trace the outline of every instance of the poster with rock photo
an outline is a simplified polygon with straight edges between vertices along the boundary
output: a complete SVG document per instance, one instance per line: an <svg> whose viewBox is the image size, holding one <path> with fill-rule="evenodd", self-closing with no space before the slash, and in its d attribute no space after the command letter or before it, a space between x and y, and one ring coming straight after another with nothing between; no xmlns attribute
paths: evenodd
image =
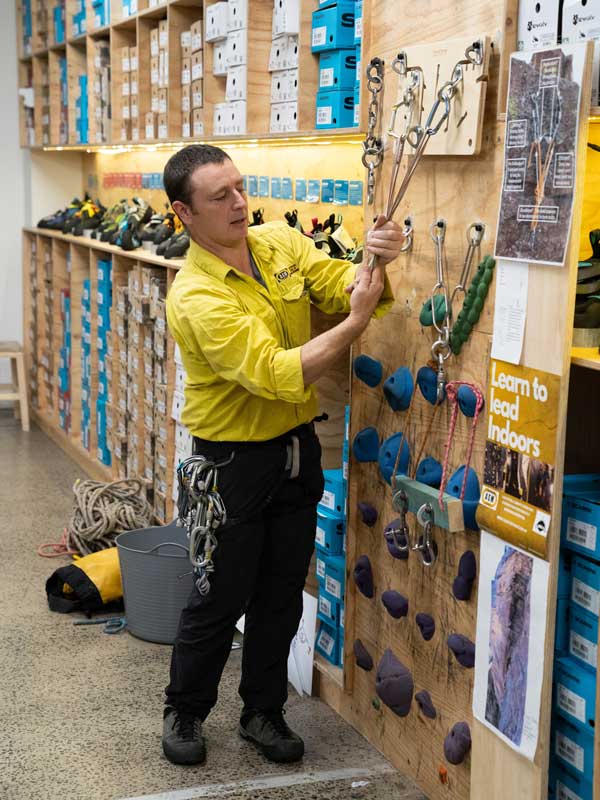
<svg viewBox="0 0 600 800"><path fill-rule="evenodd" d="M515 547L482 530L481 536L473 708L474 716L512 748L530 760L534 761L538 740L542 683L544 671L540 660L544 654L549 567L548 563Z"/></svg>
<svg viewBox="0 0 600 800"><path fill-rule="evenodd" d="M499 212L495 253L497 258L560 266L564 264L571 226L575 183L581 85L586 61L586 43L574 45L565 45L542 51L512 53L507 102L503 182Z"/></svg>

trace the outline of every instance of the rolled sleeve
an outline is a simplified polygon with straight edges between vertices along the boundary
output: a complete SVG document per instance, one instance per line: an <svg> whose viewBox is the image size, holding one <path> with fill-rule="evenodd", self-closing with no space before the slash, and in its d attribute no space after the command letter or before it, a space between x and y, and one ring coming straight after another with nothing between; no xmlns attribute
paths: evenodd
<svg viewBox="0 0 600 800"><path fill-rule="evenodd" d="M281 350L274 355L273 362L273 384L276 388L277 397L291 403L299 403L307 401L309 397L309 392L305 387L301 359L301 347L288 350Z"/></svg>

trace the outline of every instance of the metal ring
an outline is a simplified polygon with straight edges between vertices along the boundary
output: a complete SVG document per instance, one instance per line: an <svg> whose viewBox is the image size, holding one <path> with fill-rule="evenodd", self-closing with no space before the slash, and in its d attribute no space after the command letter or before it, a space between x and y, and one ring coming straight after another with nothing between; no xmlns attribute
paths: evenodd
<svg viewBox="0 0 600 800"><path fill-rule="evenodd" d="M430 503L425 503L417 510L416 516L418 523L424 528L426 524L429 521L433 522L433 508ZM429 519L423 519L426 513Z"/></svg>

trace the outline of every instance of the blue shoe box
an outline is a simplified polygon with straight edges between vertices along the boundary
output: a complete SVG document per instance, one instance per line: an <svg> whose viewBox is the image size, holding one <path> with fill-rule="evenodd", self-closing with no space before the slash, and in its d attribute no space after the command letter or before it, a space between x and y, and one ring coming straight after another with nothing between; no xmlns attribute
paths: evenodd
<svg viewBox="0 0 600 800"><path fill-rule="evenodd" d="M316 562L316 575L320 588L324 587L325 583L326 565L325 558L326 560L326 555L318 548L316 548L316 554L315 552Z"/></svg>
<svg viewBox="0 0 600 800"><path fill-rule="evenodd" d="M97 265L98 284L110 287L112 286L112 263L110 259L105 260L98 260Z"/></svg>
<svg viewBox="0 0 600 800"><path fill-rule="evenodd" d="M573 556L568 550L561 549L559 559L559 565L557 591L557 597L571 597Z"/></svg>
<svg viewBox="0 0 600 800"><path fill-rule="evenodd" d="M342 453L342 476L347 485L349 474L349 440L350 418L350 406L346 404L344 415L344 433Z"/></svg>
<svg viewBox="0 0 600 800"><path fill-rule="evenodd" d="M325 572L324 583L322 587L322 593L332 601L343 604L344 600L345 580L345 575L346 565L344 556L325 556Z"/></svg>
<svg viewBox="0 0 600 800"><path fill-rule="evenodd" d="M571 600L589 613L597 617L599 616L600 606L600 565L582 556L576 556L573 558L572 573Z"/></svg>
<svg viewBox="0 0 600 800"><path fill-rule="evenodd" d="M318 596L318 601L317 614L318 618L330 625L337 627L339 626L340 616L340 603L333 601L324 593L320 592Z"/></svg>
<svg viewBox="0 0 600 800"><path fill-rule="evenodd" d="M317 508L318 512L324 510L333 514L345 514L346 500L346 483L344 479L342 469L331 469L329 470L324 470L325 488L320 502Z"/></svg>
<svg viewBox="0 0 600 800"><path fill-rule="evenodd" d="M339 555L343 552L343 548L345 532L345 519L343 515L335 515L319 507L317 513L317 522L315 540L317 547L329 555Z"/></svg>
<svg viewBox="0 0 600 800"><path fill-rule="evenodd" d="M585 780L573 771L568 769L561 764L557 763L553 763L550 768L549 777L548 796L549 800L593 800L593 783Z"/></svg>
<svg viewBox="0 0 600 800"><path fill-rule="evenodd" d="M337 4L324 8L320 8L312 13L312 36L311 41L312 52L320 52L324 50L332 50L354 46L355 4L353 0L338 0Z"/></svg>
<svg viewBox="0 0 600 800"><path fill-rule="evenodd" d="M315 650L327 660L334 665L339 665L340 641L340 629L321 620L319 626L316 637Z"/></svg>
<svg viewBox="0 0 600 800"><path fill-rule="evenodd" d="M103 308L110 309L111 303L111 287L103 283L98 285L97 290L97 303L99 311Z"/></svg>
<svg viewBox="0 0 600 800"><path fill-rule="evenodd" d="M64 43L65 39L64 7L63 5L53 6L54 37L56 44Z"/></svg>
<svg viewBox="0 0 600 800"><path fill-rule="evenodd" d="M354 89L341 89L339 90L320 91L317 93L316 106L316 129L328 129L352 127L354 122Z"/></svg>
<svg viewBox="0 0 600 800"><path fill-rule="evenodd" d="M354 89L354 107L353 126L360 126L360 85L356 85Z"/></svg>
<svg viewBox="0 0 600 800"><path fill-rule="evenodd" d="M356 69L355 84L355 88L359 88L361 83L362 73L361 49L361 45L356 45Z"/></svg>
<svg viewBox="0 0 600 800"><path fill-rule="evenodd" d="M356 0L355 5L355 15L354 38L354 44L360 44L362 40L363 12L363 4L362 0Z"/></svg>
<svg viewBox="0 0 600 800"><path fill-rule="evenodd" d="M600 475L595 474L587 475L569 475L564 478L561 535L565 547L575 552L600 560L600 537L597 530L600 525Z"/></svg>
<svg viewBox="0 0 600 800"><path fill-rule="evenodd" d="M107 377L105 372L99 372L98 379L98 398L103 401L107 401L108 389L108 384Z"/></svg>
<svg viewBox="0 0 600 800"><path fill-rule="evenodd" d="M570 609L570 597L560 597L557 599L556 616L555 641L555 655L558 657L566 656L569 651L569 631Z"/></svg>
<svg viewBox="0 0 600 800"><path fill-rule="evenodd" d="M569 623L569 654L575 658L581 663L596 672L597 662L598 618L585 611L579 606L571 603L569 611L570 618Z"/></svg>
<svg viewBox="0 0 600 800"><path fill-rule="evenodd" d="M82 306L86 309L90 309L91 289L91 284L90 279L84 279L82 285Z"/></svg>
<svg viewBox="0 0 600 800"><path fill-rule="evenodd" d="M350 48L324 52L320 54L319 63L319 79L318 90L325 90L353 88L355 83L356 69L356 52L354 47Z"/></svg>
<svg viewBox="0 0 600 800"><path fill-rule="evenodd" d="M582 666L574 659L567 657L556 660L554 669L553 706L555 713L565 718L574 725L590 735L594 736L595 718L596 682L594 672Z"/></svg>
<svg viewBox="0 0 600 800"><path fill-rule="evenodd" d="M594 741L594 737L558 715L554 720L552 739L553 751L558 761L585 781L593 782Z"/></svg>

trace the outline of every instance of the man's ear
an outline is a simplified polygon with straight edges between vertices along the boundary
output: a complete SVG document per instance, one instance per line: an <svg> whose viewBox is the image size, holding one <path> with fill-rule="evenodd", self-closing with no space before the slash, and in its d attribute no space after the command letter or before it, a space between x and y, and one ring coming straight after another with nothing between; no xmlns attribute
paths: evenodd
<svg viewBox="0 0 600 800"><path fill-rule="evenodd" d="M193 216L188 206L182 202L177 200L172 203L173 211L177 214L184 225L189 226L193 219Z"/></svg>

